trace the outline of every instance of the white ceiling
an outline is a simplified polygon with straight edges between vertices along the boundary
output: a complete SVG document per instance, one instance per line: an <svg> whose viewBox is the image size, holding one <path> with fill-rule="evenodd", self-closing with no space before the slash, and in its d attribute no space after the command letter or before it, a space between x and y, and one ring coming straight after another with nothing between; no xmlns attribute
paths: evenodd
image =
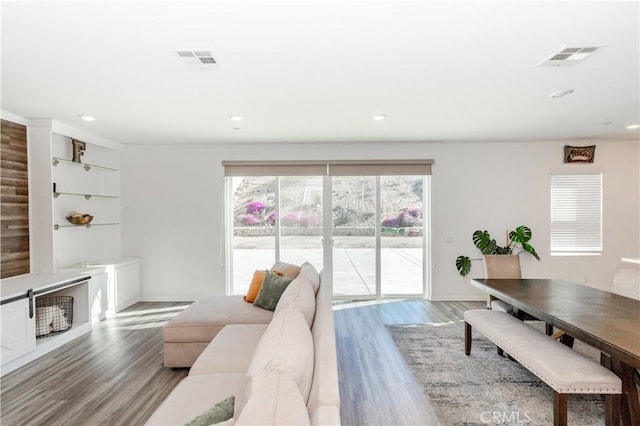
<svg viewBox="0 0 640 426"><path fill-rule="evenodd" d="M638 1L565 2L547 1L439 1L365 0L131 1L2 1L2 110L26 117L53 118L111 140L141 144L241 142L567 140L602 138L637 139L639 131L624 128L640 121L639 50L640 10ZM607 45L581 63L564 67L537 67L539 63L567 45ZM187 71L172 51L178 49L210 49L218 64L212 72ZM575 93L560 99L550 98L550 93L571 88ZM97 117L89 124L78 118L79 113ZM388 115L384 122L371 119L377 112ZM244 117L239 123L228 119L233 113Z"/></svg>

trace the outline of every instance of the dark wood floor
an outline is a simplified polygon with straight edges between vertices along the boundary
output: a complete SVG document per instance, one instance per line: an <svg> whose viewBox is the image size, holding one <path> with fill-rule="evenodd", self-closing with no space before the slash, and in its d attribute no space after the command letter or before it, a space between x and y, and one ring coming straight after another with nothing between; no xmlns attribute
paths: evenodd
<svg viewBox="0 0 640 426"><path fill-rule="evenodd" d="M95 325L92 332L1 378L0 405L1 425L142 425L181 379L187 375L187 370L165 369L162 364L161 326L188 305L184 303L140 303L114 317ZM425 400L385 327L390 324L438 323L460 320L465 309L481 307L481 303L435 302L414 300L347 303L336 305L335 316L341 398L342 402L341 416L343 425L429 425L437 423L430 406Z"/></svg>

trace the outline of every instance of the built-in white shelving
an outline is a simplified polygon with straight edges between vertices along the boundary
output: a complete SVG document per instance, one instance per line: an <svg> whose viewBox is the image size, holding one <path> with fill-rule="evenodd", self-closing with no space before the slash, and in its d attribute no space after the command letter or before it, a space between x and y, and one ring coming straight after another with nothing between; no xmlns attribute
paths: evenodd
<svg viewBox="0 0 640 426"><path fill-rule="evenodd" d="M120 155L118 151L93 143L89 140L81 140L86 145L83 154L78 161L73 161L73 146L71 137L53 132L52 137L51 165L53 218L52 227L54 232L54 249L55 263L57 268L76 263L90 261L95 259L117 257L120 253L120 232L121 213L120 190ZM93 215L91 224L81 225L70 224L65 217L72 211Z"/></svg>
<svg viewBox="0 0 640 426"><path fill-rule="evenodd" d="M120 151L123 145L94 136L51 119L30 119L28 126L28 145L38 149L29 149L30 234L34 243L31 252L32 274L2 280L0 284L0 317L2 350L0 375L14 370L91 330L92 324L140 300L140 259L121 257ZM38 298L52 295L73 296L73 325L67 331L36 338L35 303ZM73 225L65 219L71 210L93 215L94 219L87 225ZM73 160L72 137L85 143L84 152L79 162Z"/></svg>

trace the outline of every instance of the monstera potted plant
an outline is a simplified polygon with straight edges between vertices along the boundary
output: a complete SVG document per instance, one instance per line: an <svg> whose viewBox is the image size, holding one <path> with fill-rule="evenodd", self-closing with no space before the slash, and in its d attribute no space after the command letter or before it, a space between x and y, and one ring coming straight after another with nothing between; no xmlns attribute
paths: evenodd
<svg viewBox="0 0 640 426"><path fill-rule="evenodd" d="M533 234L529 227L522 225L512 231L508 232L507 244L503 247L497 245L496 240L491 238L490 234L485 230L476 230L473 234L472 238L475 246L481 251L482 255L517 255L522 252L530 253L533 257L539 261L540 257L535 250L529 243ZM456 267L461 276L465 276L469 273L472 265L472 258L462 255L457 257L456 262ZM514 250L519 248L522 250L514 254Z"/></svg>

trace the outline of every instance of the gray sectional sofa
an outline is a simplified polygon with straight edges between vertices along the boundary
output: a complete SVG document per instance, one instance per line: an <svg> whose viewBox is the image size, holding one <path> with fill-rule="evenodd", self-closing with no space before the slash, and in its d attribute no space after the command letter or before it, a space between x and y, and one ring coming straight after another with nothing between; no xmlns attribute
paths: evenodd
<svg viewBox="0 0 640 426"><path fill-rule="evenodd" d="M296 277L286 288L272 313L244 301L241 296L222 296L202 298L164 326L165 365L169 367L191 367L189 374L172 392L148 420L147 425L183 425L230 396L234 397L232 418L221 424L293 424L340 425L340 405L335 338L330 286L322 284L317 270L310 263L304 263Z"/></svg>

